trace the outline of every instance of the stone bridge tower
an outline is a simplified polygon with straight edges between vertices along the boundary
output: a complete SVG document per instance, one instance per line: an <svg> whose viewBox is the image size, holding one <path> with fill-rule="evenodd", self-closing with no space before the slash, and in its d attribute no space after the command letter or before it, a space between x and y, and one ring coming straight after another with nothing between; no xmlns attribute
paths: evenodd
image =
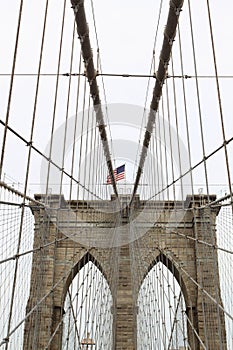
<svg viewBox="0 0 233 350"><path fill-rule="evenodd" d="M30 317L26 320L24 336L24 350L39 349L61 350L62 328L62 316L64 312L64 302L67 290L74 277L85 263L87 255L106 277L113 295L113 302L115 310L113 314L113 349L122 350L137 350L137 335L136 322L137 307L134 296L139 290L144 278L153 266L159 261L165 264L175 276L181 287L185 301L187 315L194 325L196 334L203 340L208 339L208 350L226 349L226 338L223 311L213 303L212 298L222 305L220 291L218 270L216 270L217 254L216 249L208 250L205 245L197 243L202 240L212 245L216 245L215 228L215 220L219 209L203 207L207 200L205 196L186 197L186 203L169 201L162 202L154 201L147 208L145 201L140 201L137 195L133 206L133 214L135 218L143 210L147 222L154 219L152 214L156 213L156 220L144 234L137 239L138 246L144 247L140 253L146 263L141 274L141 280L133 280L134 292L132 286L131 252L135 241L120 244L117 248L110 248L92 246L87 249L84 245L67 237L63 233L66 229L75 231L77 227L65 216L59 216L58 212L67 206L66 201L53 194L50 199L50 207L55 209L48 212L42 207L32 206L35 219L34 248L38 248L33 257L30 295L27 307L27 312L31 312ZM104 227L113 225L114 221L113 214L103 214L103 210L93 215L93 208L97 204L93 201L71 201L68 208L81 215L84 224L92 220L100 230ZM111 284L109 258L114 250L118 249L118 277L117 288ZM189 324L187 326L189 344L193 350L202 349L198 337L194 336ZM126 228L131 214L127 205L120 213L122 223ZM203 318L202 308L203 304L207 313L211 313L211 321L206 322ZM115 201L113 196L111 201L98 202L98 207L105 207ZM33 307L46 295L45 302L33 311ZM182 217L177 221L177 216L174 212L180 213L184 209ZM179 235L166 234L178 229ZM37 195L35 199L43 201L43 195ZM47 245L42 251L37 247ZM145 220L141 219L141 225L145 225ZM60 226L54 224L59 219ZM219 328L222 336L219 340ZM63 278L65 270L67 278ZM40 317L35 316L39 311ZM48 340L54 335L51 342ZM139 244L143 239L143 245Z"/></svg>

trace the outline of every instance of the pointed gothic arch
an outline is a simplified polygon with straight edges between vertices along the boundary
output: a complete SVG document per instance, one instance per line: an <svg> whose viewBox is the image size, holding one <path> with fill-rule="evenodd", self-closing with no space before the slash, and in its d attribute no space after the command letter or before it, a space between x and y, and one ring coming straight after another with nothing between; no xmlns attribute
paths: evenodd
<svg viewBox="0 0 233 350"><path fill-rule="evenodd" d="M92 262L105 278L109 286L109 284L107 276L97 258L92 254L88 251L78 260L71 269L70 273L67 278L64 284L63 293L63 301L70 285L76 276L80 271L88 262Z"/></svg>
<svg viewBox="0 0 233 350"><path fill-rule="evenodd" d="M63 309L64 311L62 329L62 337L61 341L62 347L76 346L78 347L89 342L95 343L95 349L108 349L111 342L113 342L113 320L112 309L113 299L108 282L101 266L94 256L88 251L73 267L64 285L63 298ZM102 313L105 315L104 322L101 318Z"/></svg>
<svg viewBox="0 0 233 350"><path fill-rule="evenodd" d="M160 253L152 262L149 266L147 271L143 278L145 278L149 272L153 269L156 264L160 262L165 266L167 267L167 268L175 278L180 287L182 292L184 296L186 305L190 305L190 300L187 286L182 274L182 271L179 271L178 269L172 260L172 258L165 255L164 253L160 252ZM178 259L177 256L176 259Z"/></svg>
<svg viewBox="0 0 233 350"><path fill-rule="evenodd" d="M188 327L186 309L187 311L187 301L185 299L185 293L187 297L186 287L181 274L171 260L161 252L151 263L143 277L138 293L137 305L138 309L137 324L138 350L141 350L148 347L147 340L153 341L153 347L156 348L177 348L180 346L187 347L189 342L188 335ZM149 301L153 306L148 311L146 309Z"/></svg>

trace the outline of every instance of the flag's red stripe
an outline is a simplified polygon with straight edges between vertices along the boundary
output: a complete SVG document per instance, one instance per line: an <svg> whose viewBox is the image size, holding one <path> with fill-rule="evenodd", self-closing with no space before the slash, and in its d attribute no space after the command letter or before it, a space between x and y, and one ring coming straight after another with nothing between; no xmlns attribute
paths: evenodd
<svg viewBox="0 0 233 350"><path fill-rule="evenodd" d="M116 180L124 179L125 175L123 172L122 174L120 174L116 176Z"/></svg>
<svg viewBox="0 0 233 350"><path fill-rule="evenodd" d="M117 169L115 169L114 172L114 177L116 181L117 181L121 180L125 178L125 171L122 172L117 174ZM111 184L112 183L111 178L111 176L109 175L107 175L107 184Z"/></svg>

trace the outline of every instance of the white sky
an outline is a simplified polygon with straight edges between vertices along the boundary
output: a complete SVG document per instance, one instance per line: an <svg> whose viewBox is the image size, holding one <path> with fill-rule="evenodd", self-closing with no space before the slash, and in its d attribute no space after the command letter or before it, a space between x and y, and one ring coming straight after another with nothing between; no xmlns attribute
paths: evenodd
<svg viewBox="0 0 233 350"><path fill-rule="evenodd" d="M94 4L97 29L103 73L116 73L149 74L160 5L160 0L117 0L93 0ZM37 73L45 3L45 0L24 0L22 21L15 73ZM210 0L219 75L233 75L233 54L232 43L233 31L232 22L233 4L232 0ZM16 76L14 82L9 125L25 138L29 138L35 91L36 77ZM214 79L200 79L199 83L206 155L223 143ZM213 59L211 51L206 2L202 0L191 0L198 75L213 75ZM0 74L11 73L20 0L2 1L0 15ZM43 151L49 140L54 101L55 76L41 77L34 137L34 145ZM104 78L107 103L128 103L144 108L148 78ZM42 66L42 73L56 73L63 1L49 0L48 17ZM27 147L8 131L4 168L4 172L18 182L24 183L27 154ZM194 79L185 80L186 87L191 147L193 165L202 159L199 121ZM208 174L211 191L220 195L227 189L226 166L224 152L221 151L207 161ZM188 1L185 0L180 22L185 74L194 75L193 61L188 13ZM232 111L233 107L232 90L232 78L220 79L220 83L226 139L230 139L233 135ZM69 71L72 36L74 17L69 1L67 0L63 46L60 72L65 73ZM60 77L56 116L55 129L65 121L68 82L68 77ZM0 119L5 121L10 77L0 75ZM40 157L33 153L29 181L29 187L33 193L40 191L40 187L32 185L40 182ZM181 93L181 80L177 79L177 93L180 137L187 144L183 103L183 97ZM169 1L164 0L157 41L155 48L156 67L157 67L168 9ZM96 40L94 31L90 0L85 0L87 18L90 28L90 36L96 62ZM204 186L203 167L198 167L194 173L195 189ZM74 116L75 106L77 78L73 78L69 116ZM176 75L181 73L178 56L178 39L174 44L174 62ZM79 42L76 34L73 72L78 72ZM122 131L113 128L114 138L132 139L126 136L126 128ZM231 141L228 146L230 170L233 175L233 146ZM147 107L152 99L153 78L150 82ZM98 79L102 101L104 102L101 78ZM171 106L172 124L175 125L174 106ZM0 124L0 140L4 129ZM171 64L168 72L171 74Z"/></svg>
<svg viewBox="0 0 233 350"><path fill-rule="evenodd" d="M160 1L147 0L143 2L138 0L131 1L93 0L103 73L116 73L149 74L159 11ZM37 1L24 0L24 4L16 67L16 73L37 73L45 3L45 0ZM233 62L231 14L233 9L233 4L230 0L216 1L210 1L219 75L233 75L232 61ZM35 92L36 77L19 76L15 77L9 122L10 126L16 129L24 138L29 138L30 128ZM199 81L206 154L208 154L223 143L214 79L203 79ZM198 73L200 75L212 75L214 71L209 32L206 2L195 0L191 1ZM37 108L37 115L34 136L34 145L43 151L49 139L54 101L55 77L48 76L41 79ZM107 103L127 103L144 107L148 78L116 78L106 77L104 80ZM2 1L0 17L1 28L0 53L0 73L11 73L17 20L20 1ZM49 5L42 68L42 73L56 73L63 1L50 0ZM202 158L199 121L194 79L185 80L186 88L193 165ZM9 133L4 166L4 172L23 184L25 175L26 147ZM185 74L193 75L194 73L188 14L188 2L184 0L184 6L180 18L180 23ZM209 183L214 184L213 193L222 190L227 182L225 159L222 151L208 161ZM61 66L60 73L69 72L73 24L74 18L70 4L67 0ZM227 140L233 135L231 87L233 79L221 79L220 83ZM55 129L65 121L68 82L68 77L61 77L59 84ZM169 1L163 1L161 17L155 50L156 68L158 62L168 10ZM181 79L176 79L180 136L186 143L183 98L181 92ZM0 110L0 119L5 120L10 77L0 76L1 85ZM91 6L91 0L85 0L87 20L90 28L90 37L96 62L96 43ZM77 78L73 78L69 116L74 116ZM175 74L181 74L178 56L178 39L174 44L174 56ZM78 72L79 42L76 35L73 72ZM196 184L204 184L203 171L200 166L194 173ZM31 169L39 168L40 160L37 155L33 155ZM39 183L38 170L30 174L30 183ZM150 79L147 108L150 104L154 80ZM228 146L230 166L232 172L232 142ZM102 102L104 100L101 79L98 78ZM172 123L175 124L173 107ZM0 132L1 137L3 128L1 125ZM171 75L171 64L168 71Z"/></svg>

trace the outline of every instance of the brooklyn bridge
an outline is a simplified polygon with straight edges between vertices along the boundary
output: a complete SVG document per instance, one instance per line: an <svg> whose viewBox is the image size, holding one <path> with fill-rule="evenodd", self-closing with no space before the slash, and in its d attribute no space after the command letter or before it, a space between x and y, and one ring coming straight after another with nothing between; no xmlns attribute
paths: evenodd
<svg viewBox="0 0 233 350"><path fill-rule="evenodd" d="M113 350L233 350L233 189L233 159L232 86L233 78L232 19L233 5L230 1L172 0L145 1L45 0L38 1L15 0L1 4L1 32L0 181L0 350L76 350L80 349Z"/></svg>

